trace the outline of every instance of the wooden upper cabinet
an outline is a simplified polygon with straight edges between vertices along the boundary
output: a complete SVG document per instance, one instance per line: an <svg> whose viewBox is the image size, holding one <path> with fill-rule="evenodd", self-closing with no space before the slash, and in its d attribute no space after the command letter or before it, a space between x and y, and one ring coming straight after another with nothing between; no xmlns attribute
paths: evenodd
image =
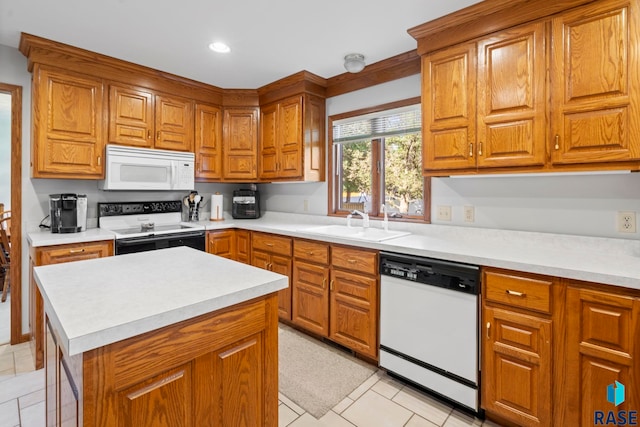
<svg viewBox="0 0 640 427"><path fill-rule="evenodd" d="M423 160L425 172L432 170L473 168L475 164L474 152L476 137L476 43L470 43L453 47L424 56L422 60Z"/></svg>
<svg viewBox="0 0 640 427"><path fill-rule="evenodd" d="M114 85L110 85L109 92L109 142L123 145L150 148L153 146L154 123L154 99L152 93L143 89Z"/></svg>
<svg viewBox="0 0 640 427"><path fill-rule="evenodd" d="M196 168L195 174L197 180L218 180L222 178L222 110L217 107L204 104L196 104L195 109L195 146Z"/></svg>
<svg viewBox="0 0 640 427"><path fill-rule="evenodd" d="M294 96L274 104L263 107L261 114L261 121L260 158L260 179L264 180L286 178L302 178L303 144L303 124L302 120L303 108L303 96Z"/></svg>
<svg viewBox="0 0 640 427"><path fill-rule="evenodd" d="M109 90L109 142L122 145L182 151L193 151L193 104L191 100L174 96L163 95L157 94L148 89L118 84L111 84Z"/></svg>
<svg viewBox="0 0 640 427"><path fill-rule="evenodd" d="M155 106L156 138L154 144L155 148L170 150L185 151L193 151L193 104L191 100L174 96L156 95Z"/></svg>
<svg viewBox="0 0 640 427"><path fill-rule="evenodd" d="M249 181L256 181L258 176L257 169L258 116L258 112L257 108L233 108L235 109L224 109L223 128L223 150L224 154L223 165L223 176L226 180Z"/></svg>
<svg viewBox="0 0 640 427"><path fill-rule="evenodd" d="M36 64L33 73L33 134L31 174L36 178L62 178L99 179L103 177L104 125L103 81L98 78L42 67Z"/></svg>
<svg viewBox="0 0 640 427"><path fill-rule="evenodd" d="M324 124L325 106L324 99L313 95L304 94L289 97L278 102L261 107L259 165L259 176L261 180L293 180L320 181L324 180Z"/></svg>
<svg viewBox="0 0 640 427"><path fill-rule="evenodd" d="M545 111L545 75L546 71L545 38L545 24L540 22L505 31L478 42L477 105L477 143L476 141L477 167L495 167L543 165L545 161L546 122Z"/></svg>
<svg viewBox="0 0 640 427"><path fill-rule="evenodd" d="M278 103L261 108L260 119L260 144L259 161L260 179L270 179L277 178L278 172Z"/></svg>
<svg viewBox="0 0 640 427"><path fill-rule="evenodd" d="M636 159L640 158L640 112L638 108L640 89L637 48L640 41L638 15L638 3L634 1L602 1L567 12L553 19L553 62L552 73L553 134L551 144L553 163L568 163L605 162Z"/></svg>

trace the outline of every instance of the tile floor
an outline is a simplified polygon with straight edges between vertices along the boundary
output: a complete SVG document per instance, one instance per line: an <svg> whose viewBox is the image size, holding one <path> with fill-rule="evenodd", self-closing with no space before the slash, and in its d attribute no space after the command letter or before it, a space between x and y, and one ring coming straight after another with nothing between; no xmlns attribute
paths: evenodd
<svg viewBox="0 0 640 427"><path fill-rule="evenodd" d="M437 426L452 427L475 426L498 427L495 423L474 418L402 383L389 376L383 370L379 370L320 419L316 419L285 396L280 393L279 418L279 427L425 427L433 427Z"/></svg>
<svg viewBox="0 0 640 427"><path fill-rule="evenodd" d="M428 427L497 426L493 423L473 418L405 385L389 376L384 371L379 370L319 420L313 417L285 396L280 393L279 416L279 427L291 427ZM13 346L0 344L0 427L45 427L45 411L44 370L35 371L29 342Z"/></svg>

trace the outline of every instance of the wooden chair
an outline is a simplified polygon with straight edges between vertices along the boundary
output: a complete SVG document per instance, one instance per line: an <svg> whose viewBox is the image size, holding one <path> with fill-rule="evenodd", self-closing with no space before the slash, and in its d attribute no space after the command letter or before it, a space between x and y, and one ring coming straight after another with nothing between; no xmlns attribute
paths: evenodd
<svg viewBox="0 0 640 427"><path fill-rule="evenodd" d="M6 300L10 284L10 265L11 251L9 235L10 219L10 214L4 217L0 216L0 281L3 285L2 290L1 302L5 302Z"/></svg>

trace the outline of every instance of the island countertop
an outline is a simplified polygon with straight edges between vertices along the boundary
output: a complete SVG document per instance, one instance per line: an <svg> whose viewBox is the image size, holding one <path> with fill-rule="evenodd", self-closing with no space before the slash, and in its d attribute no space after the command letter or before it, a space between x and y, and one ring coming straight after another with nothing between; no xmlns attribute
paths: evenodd
<svg viewBox="0 0 640 427"><path fill-rule="evenodd" d="M187 247L177 247L146 252L67 263L34 267L34 278L43 297L45 310L50 321L60 334L61 344L70 356L106 345L283 289L288 286L288 280L285 276L216 256Z"/></svg>

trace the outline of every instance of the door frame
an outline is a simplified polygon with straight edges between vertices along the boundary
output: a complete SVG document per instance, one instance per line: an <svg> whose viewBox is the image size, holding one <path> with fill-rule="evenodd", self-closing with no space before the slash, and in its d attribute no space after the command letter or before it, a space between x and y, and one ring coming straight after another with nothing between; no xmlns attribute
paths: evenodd
<svg viewBox="0 0 640 427"><path fill-rule="evenodd" d="M22 86L0 83L0 92L11 94L11 205L11 246L12 250L10 274L11 292L11 310L10 346L30 340L30 334L22 334L22 282L21 278L22 262L22 223L21 219L22 201L21 191L22 187Z"/></svg>

